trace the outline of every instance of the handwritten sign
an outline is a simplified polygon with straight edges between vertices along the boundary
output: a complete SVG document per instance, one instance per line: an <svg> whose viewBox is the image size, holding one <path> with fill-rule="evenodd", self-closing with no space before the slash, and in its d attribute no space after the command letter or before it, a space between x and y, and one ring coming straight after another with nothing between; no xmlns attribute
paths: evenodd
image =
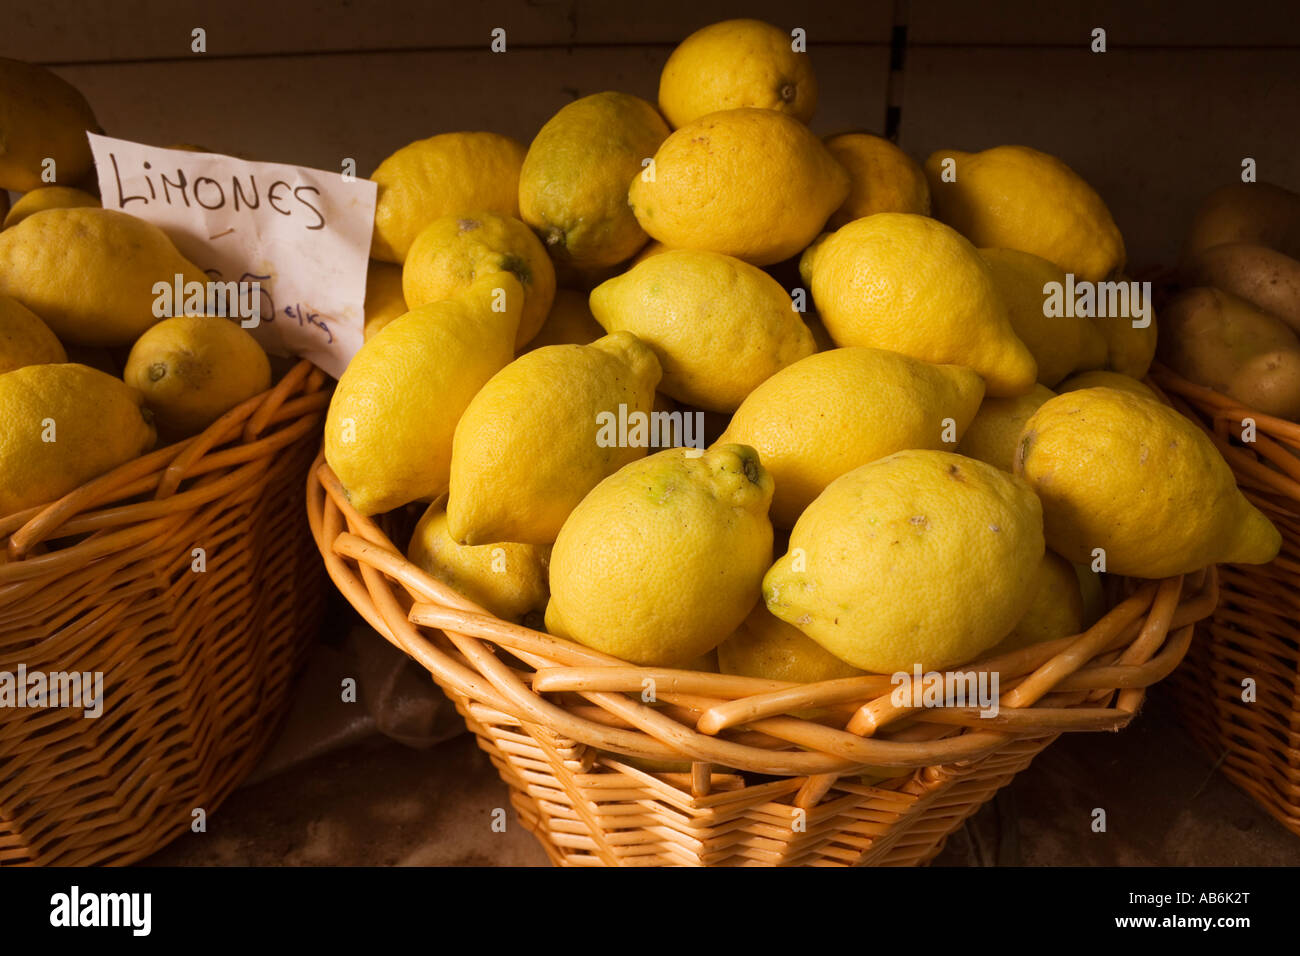
<svg viewBox="0 0 1300 956"><path fill-rule="evenodd" d="M363 342L366 277L377 190L374 182L358 179L345 180L341 174L276 163L246 161L218 154L159 148L89 133L104 207L137 216L162 228L185 256L218 282L258 283L260 291L260 322L249 330L270 353L303 355L337 379Z"/></svg>

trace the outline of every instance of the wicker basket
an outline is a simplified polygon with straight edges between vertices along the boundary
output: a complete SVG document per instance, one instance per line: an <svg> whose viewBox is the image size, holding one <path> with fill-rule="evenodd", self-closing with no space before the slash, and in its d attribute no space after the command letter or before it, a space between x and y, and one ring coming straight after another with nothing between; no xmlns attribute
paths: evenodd
<svg viewBox="0 0 1300 956"><path fill-rule="evenodd" d="M1281 530L1283 542L1279 557L1265 566L1222 566L1222 600L1171 686L1188 730L1220 765L1226 776L1253 797L1290 830L1300 836L1300 425L1253 411L1218 392L1187 382L1166 368L1154 367L1152 375L1181 411L1205 427L1232 468L1243 492ZM1256 440L1248 445L1239 441L1245 418L1255 421ZM1243 682L1247 677L1255 680L1255 701L1243 701Z"/></svg>
<svg viewBox="0 0 1300 956"><path fill-rule="evenodd" d="M209 814L255 765L277 727L300 656L318 626L325 582L300 508L328 397L325 376L302 361L270 390L242 404L193 439L151 452L42 507L0 518L0 672L102 672L103 714L90 720L77 708L0 709L0 864L124 864L142 858L190 828L198 808ZM198 573L194 548L203 548L206 570Z"/></svg>
<svg viewBox="0 0 1300 956"><path fill-rule="evenodd" d="M1218 599L1215 571L1157 582L1128 583L1116 606L1089 631L972 665L1001 673L1001 713L990 719L969 708L914 710L892 705L890 678L872 675L803 686L708 673L633 666L575 643L497 620L407 561L379 525L352 510L335 475L320 459L307 492L311 526L331 577L350 602L380 634L424 665L455 703L509 788L514 808L557 865L912 865L933 858L947 836L1063 731L1118 730L1134 716L1148 686L1172 672L1189 648L1194 623L1209 615ZM680 772L648 771L646 761L683 761ZM639 702L647 678L657 686L655 706ZM810 708L830 715L822 721L805 718Z"/></svg>

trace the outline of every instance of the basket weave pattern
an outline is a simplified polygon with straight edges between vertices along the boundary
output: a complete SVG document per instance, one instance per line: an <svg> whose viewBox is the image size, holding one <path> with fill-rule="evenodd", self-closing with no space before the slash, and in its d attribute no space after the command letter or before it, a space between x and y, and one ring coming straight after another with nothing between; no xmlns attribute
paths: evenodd
<svg viewBox="0 0 1300 956"><path fill-rule="evenodd" d="M926 709L895 704L889 676L873 675L802 685L717 674L634 666L581 645L497 619L407 561L379 524L354 512L333 472L318 458L306 502L313 533L332 580L373 628L426 667L453 701L508 786L515 811L558 865L912 865L932 859L949 834L1063 731L1119 730L1134 716L1149 686L1172 672L1187 652L1195 622L1208 616L1218 598L1215 571L1157 582L1126 582L1114 608L1088 631L961 668L1000 674L1000 714L983 718L974 707Z"/></svg>
<svg viewBox="0 0 1300 956"><path fill-rule="evenodd" d="M1187 729L1216 760L1227 777L1253 797L1291 831L1300 836L1300 424L1257 413L1226 396L1183 380L1168 369L1156 367L1152 375L1183 413L1203 426L1228 461L1244 494L1281 530L1283 542L1279 556L1267 566L1222 566L1222 601L1171 684ZM1238 442L1247 418L1255 421L1255 442ZM1243 701L1243 679L1254 679L1256 700Z"/></svg>
<svg viewBox="0 0 1300 956"><path fill-rule="evenodd" d="M315 453L328 396L324 374L302 361L269 391L238 406L198 436L145 455L44 506L0 518L0 672L103 672L103 714L90 720L77 708L0 709L0 864L125 864L144 857L191 827L196 807L210 813L252 768L275 730L303 651L318 627L324 584L316 551L302 517L304 479ZM194 548L202 548L206 570L196 572Z"/></svg>

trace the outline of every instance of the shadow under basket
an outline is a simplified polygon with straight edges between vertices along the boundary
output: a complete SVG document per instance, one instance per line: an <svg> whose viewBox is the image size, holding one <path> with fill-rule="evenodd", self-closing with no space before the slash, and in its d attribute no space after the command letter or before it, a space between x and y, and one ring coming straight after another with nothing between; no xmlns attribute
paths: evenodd
<svg viewBox="0 0 1300 956"><path fill-rule="evenodd" d="M198 809L209 815L256 764L278 726L304 649L317 633L325 581L301 507L329 396L326 377L308 362L300 362L269 390L243 403L192 439L152 451L50 503L0 518L0 673L50 676L75 672L102 675L101 715L87 718L85 707L0 707L0 864L82 865L131 863L191 829Z"/></svg>
<svg viewBox="0 0 1300 956"><path fill-rule="evenodd" d="M1185 415L1203 426L1231 467L1241 490L1278 528L1282 536L1281 554L1268 565L1221 565L1222 600L1184 664L1169 682L1184 725L1233 783L1250 795L1289 830L1300 836L1300 425L1257 412L1220 393L1191 383L1157 365L1150 374ZM1242 442L1247 420L1254 423L1254 442Z"/></svg>
<svg viewBox="0 0 1300 956"><path fill-rule="evenodd" d="M568 865L911 865L929 861L955 829L1062 732L1117 730L1132 720L1148 687L1173 671L1188 650L1194 623L1210 615L1218 596L1214 569L1158 582L1116 581L1116 604L1089 631L966 666L961 670L1000 674L1000 711L983 718L976 707L914 708L893 703L891 677L872 675L804 685L701 672L634 666L573 642L496 619L407 561L377 523L354 512L333 472L319 458L307 491L310 524L332 580L378 633L422 664L453 701L502 777L521 821L539 840L554 863ZM641 702L647 686L655 687L654 704Z"/></svg>

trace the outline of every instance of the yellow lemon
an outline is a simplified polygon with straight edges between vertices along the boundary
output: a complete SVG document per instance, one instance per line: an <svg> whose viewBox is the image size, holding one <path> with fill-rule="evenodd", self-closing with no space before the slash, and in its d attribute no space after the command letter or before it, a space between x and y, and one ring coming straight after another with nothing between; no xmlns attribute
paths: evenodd
<svg viewBox="0 0 1300 956"><path fill-rule="evenodd" d="M409 311L403 295L402 284L402 266L371 260L368 267L366 293L364 307L364 336L367 340L392 321Z"/></svg>
<svg viewBox="0 0 1300 956"><path fill-rule="evenodd" d="M778 111L806 123L813 117L817 103L817 84L807 53L796 50L791 34L765 22L753 19L735 19L715 23L691 34L673 50L660 76L659 109L675 129L704 115L718 111L749 107Z"/></svg>
<svg viewBox="0 0 1300 956"><path fill-rule="evenodd" d="M227 318L200 316L180 316L163 320L146 331L132 347L123 374L124 381L143 394L146 407L153 413L160 436L168 442L198 433L240 403L270 388L272 371L266 354L251 334Z"/></svg>
<svg viewBox="0 0 1300 956"><path fill-rule="evenodd" d="M499 618L514 622L521 622L526 615L543 612L548 598L547 579L550 547L506 542L477 546L468 546L457 543L449 533L443 503L440 499L427 509L415 528L408 549L408 558L427 573Z"/></svg>
<svg viewBox="0 0 1300 956"><path fill-rule="evenodd" d="M468 288L481 276L505 271L515 276L524 290L524 303L515 345L516 349L531 340L544 323L554 298L556 283L555 270L541 243L528 227L517 219L481 212L460 216L443 217L429 224L412 243L402 270L402 287L405 301L411 309L448 298Z"/></svg>
<svg viewBox="0 0 1300 956"><path fill-rule="evenodd" d="M154 446L155 433L139 393L119 380L97 370L74 364L29 365L0 375L0 418L5 424L0 433L0 516L56 500L93 478L137 457Z"/></svg>
<svg viewBox="0 0 1300 956"><path fill-rule="evenodd" d="M834 230L856 219L882 212L908 213L929 216L931 203L928 183L920 165L895 145L882 137L864 133L847 133L825 139L828 151L848 172L850 179L850 192L844 203L830 218L826 228Z"/></svg>
<svg viewBox="0 0 1300 956"><path fill-rule="evenodd" d="M432 500L447 492L454 431L461 414L482 385L510 361L524 295L518 281L509 272L483 277L461 296L417 308L389 324L361 347L344 372L331 399L324 435L325 458L345 488L352 506L365 516L380 513L417 500Z"/></svg>
<svg viewBox="0 0 1300 956"><path fill-rule="evenodd" d="M1028 392L1036 379L1035 360L1013 330L989 269L972 245L953 230L925 216L896 213L881 213L848 224L808 249L800 263L800 271L810 288L825 327L838 345L891 349L936 364L960 364L977 371L985 380L989 395L1012 396Z"/></svg>
<svg viewBox="0 0 1300 956"><path fill-rule="evenodd" d="M832 212L844 202L849 190L848 174L804 124L784 114L766 109L734 109L706 115L682 126L662 143L650 166L633 178L628 198L638 222L647 234L675 249L697 249L727 254L757 265L773 264L796 255L815 238Z"/></svg>
<svg viewBox="0 0 1300 956"><path fill-rule="evenodd" d="M796 628L773 616L760 601L733 634L717 647L718 668L721 673L798 683L807 683L859 676L864 672L840 660Z"/></svg>
<svg viewBox="0 0 1300 956"><path fill-rule="evenodd" d="M1155 400L1159 400L1157 394L1148 386L1134 378L1120 373L1104 370L1090 370L1073 376L1058 385L1056 391L1061 394L1088 388L1105 387L1126 391Z"/></svg>
<svg viewBox="0 0 1300 956"><path fill-rule="evenodd" d="M1145 377L1155 356L1158 338L1156 317L1152 313L1146 325L1135 326L1132 318L1124 316L1095 317L1090 320L1105 339L1107 346L1106 367L1136 380Z"/></svg>
<svg viewBox="0 0 1300 956"><path fill-rule="evenodd" d="M948 452L911 449L880 459L836 479L802 515L790 535L789 551L773 565L763 581L766 607L842 660L864 670L879 673L910 672L916 664L929 671L969 661L998 643L1026 613L1034 596L1044 545L1040 504L1025 482L989 465Z"/></svg>
<svg viewBox="0 0 1300 956"><path fill-rule="evenodd" d="M469 403L455 431L447 512L453 539L471 545L505 541L545 544L553 542L569 514L595 485L627 463L644 455L646 446L620 441L617 423L649 416L661 370L652 350L628 332L615 332L587 346L557 345L528 352L495 374Z"/></svg>
<svg viewBox="0 0 1300 956"><path fill-rule="evenodd" d="M667 251L669 247L657 240L651 240L643 247L631 261L631 266L639 265L639 263L652 256Z"/></svg>
<svg viewBox="0 0 1300 956"><path fill-rule="evenodd" d="M591 312L588 294L573 289L557 289L551 309L540 331L526 346L530 350L550 345L566 344L587 345L606 334L604 330L595 319Z"/></svg>
<svg viewBox="0 0 1300 956"><path fill-rule="evenodd" d="M843 348L819 353L797 361L760 384L742 403L719 441L755 447L775 484L771 518L778 527L791 528L800 514L835 479L856 467L903 449L953 447L975 415L985 388L978 374L962 366L936 366L898 353L866 348Z"/></svg>
<svg viewBox="0 0 1300 956"><path fill-rule="evenodd" d="M598 484L570 515L554 544L550 572L551 598L545 615L547 630L638 665L678 666L693 661L729 636L758 602L760 583L772 556L772 530L767 514L773 484L752 449L741 446L718 446L697 456L675 448L632 462Z"/></svg>
<svg viewBox="0 0 1300 956"><path fill-rule="evenodd" d="M50 184L43 174L47 172L47 160L53 160L52 172L57 183L73 183L85 176L93 166L86 131L102 132L89 105L73 86L42 66L0 57L0 191L28 192Z"/></svg>
<svg viewBox="0 0 1300 956"><path fill-rule="evenodd" d="M628 330L654 348L663 369L662 391L677 400L711 411L733 412L754 388L783 367L813 353L816 344L782 286L761 270L729 256L701 251L673 250L656 255L594 289L589 300L594 317L607 331Z"/></svg>
<svg viewBox="0 0 1300 956"><path fill-rule="evenodd" d="M1103 549L1107 572L1146 578L1160 578L1189 573L1214 563L1266 563L1276 556L1281 540L1278 530L1238 491L1231 470L1202 429L1169 407L1138 395L1109 388L1092 388L1057 396L1040 407L1025 425L1014 465L1042 500L1048 544L1073 563L1092 563L1095 549Z"/></svg>
<svg viewBox="0 0 1300 956"><path fill-rule="evenodd" d="M627 203L627 186L671 131L653 106L637 97L615 91L586 96L564 107L543 126L530 146L520 174L519 201L521 218L540 235L552 257L581 269L614 265L631 257L648 240Z"/></svg>
<svg viewBox="0 0 1300 956"><path fill-rule="evenodd" d="M517 218L519 174L527 150L515 140L489 132L458 132L438 135L406 145L385 159L370 177L378 186L371 257L401 265L414 239L426 225L445 216L458 216L484 211Z"/></svg>
<svg viewBox="0 0 1300 956"><path fill-rule="evenodd" d="M33 213L53 208L99 207L101 203L97 197L82 190L71 187L47 186L27 193L18 200L4 217L3 228L11 228Z"/></svg>
<svg viewBox="0 0 1300 956"><path fill-rule="evenodd" d="M1039 384L1053 387L1074 370L1098 368L1105 364L1107 352L1106 341L1088 318L1064 316L1050 317L1045 314L1045 285L1055 282L1064 286L1066 275L1052 263L1038 256L1012 249L980 249L979 254L989 268L998 291L1007 307L1011 326L1036 360Z"/></svg>
<svg viewBox="0 0 1300 956"><path fill-rule="evenodd" d="M986 397L964 432L957 450L960 454L983 461L1007 472L1012 472L1020 435L1024 425L1037 409L1056 394L1043 385L1036 384L1031 391L1023 395L1010 398Z"/></svg>
<svg viewBox="0 0 1300 956"><path fill-rule="evenodd" d="M33 214L14 227L0 232L0 293L12 296L37 314L66 345L127 346L156 321L154 284L174 285L178 274L184 282L207 283L207 275L178 252L165 233L155 225L125 213L97 208L55 208Z"/></svg>
<svg viewBox="0 0 1300 956"><path fill-rule="evenodd" d="M1035 644L1081 633L1085 628L1085 606L1079 578L1072 564L1048 549L1039 565L1035 594L1028 610L1015 627L1001 642L982 656L991 657L1014 651Z"/></svg>
<svg viewBox="0 0 1300 956"><path fill-rule="evenodd" d="M1125 248L1120 232L1102 198L1076 173L1056 157L1028 147L1008 145L973 153L944 149L931 154L925 165L936 216L962 233L977 246L1015 249L1041 256L1081 280L1095 282L1115 276L1125 265Z"/></svg>
<svg viewBox="0 0 1300 956"><path fill-rule="evenodd" d="M56 336L40 318L16 300L0 294L0 374L28 365L54 364L67 362L66 352Z"/></svg>

